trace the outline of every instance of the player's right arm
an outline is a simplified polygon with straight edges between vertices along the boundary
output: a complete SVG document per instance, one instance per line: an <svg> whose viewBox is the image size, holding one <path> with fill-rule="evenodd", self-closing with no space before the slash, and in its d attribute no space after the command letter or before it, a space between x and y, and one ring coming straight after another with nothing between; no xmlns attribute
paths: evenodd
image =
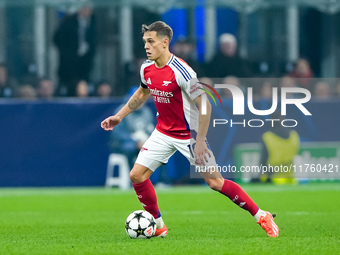
<svg viewBox="0 0 340 255"><path fill-rule="evenodd" d="M103 121L101 122L101 126L104 130L109 131L113 130L113 128L121 122L124 117L125 117L132 112L137 109L149 98L150 94L150 93L149 89L145 88L139 87L135 93L133 94L129 100L117 114L113 116L111 116L107 118Z"/></svg>

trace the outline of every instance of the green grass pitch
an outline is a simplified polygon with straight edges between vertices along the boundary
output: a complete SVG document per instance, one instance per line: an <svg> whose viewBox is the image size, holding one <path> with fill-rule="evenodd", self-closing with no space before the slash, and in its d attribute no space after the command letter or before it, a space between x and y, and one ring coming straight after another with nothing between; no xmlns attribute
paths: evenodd
<svg viewBox="0 0 340 255"><path fill-rule="evenodd" d="M142 208L135 195L133 190L123 192L116 189L92 188L76 189L0 189L0 254L171 254L339 254L340 248L340 183L316 183L307 185L287 186L259 185L242 185L261 208L277 214L276 222L280 228L280 237L270 239L249 213L239 208L226 198L205 186L177 187L164 190L157 190L159 205L169 232L167 238L154 238L147 240L132 240L126 234L124 228L125 219L131 212Z"/></svg>

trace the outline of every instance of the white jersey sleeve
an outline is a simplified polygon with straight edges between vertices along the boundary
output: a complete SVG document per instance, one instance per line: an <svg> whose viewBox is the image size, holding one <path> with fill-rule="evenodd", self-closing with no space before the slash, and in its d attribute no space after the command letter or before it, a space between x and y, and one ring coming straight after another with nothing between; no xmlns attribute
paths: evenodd
<svg viewBox="0 0 340 255"><path fill-rule="evenodd" d="M174 59L174 64L178 66L181 74L176 76L176 80L179 85L183 91L185 91L188 96L189 96L191 100L193 100L204 93L202 85L200 84L196 74L193 69L184 62L183 62L178 59Z"/></svg>

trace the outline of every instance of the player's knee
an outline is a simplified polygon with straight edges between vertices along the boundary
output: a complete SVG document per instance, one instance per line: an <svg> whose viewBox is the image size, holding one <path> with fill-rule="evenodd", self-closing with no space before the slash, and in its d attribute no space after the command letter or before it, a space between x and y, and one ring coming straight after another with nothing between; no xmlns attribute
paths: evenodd
<svg viewBox="0 0 340 255"><path fill-rule="evenodd" d="M218 178L213 178L215 179L209 178L211 179L206 179L206 181L210 188L216 191L221 191L223 185L223 181L222 181Z"/></svg>
<svg viewBox="0 0 340 255"><path fill-rule="evenodd" d="M133 183L139 183L143 182L143 175L137 172L138 171L133 171L133 169L130 173L130 179L132 182Z"/></svg>
<svg viewBox="0 0 340 255"><path fill-rule="evenodd" d="M149 178L153 172L149 169L141 165L137 164L136 163L130 172L130 178L132 182L132 183L137 184L143 182Z"/></svg>

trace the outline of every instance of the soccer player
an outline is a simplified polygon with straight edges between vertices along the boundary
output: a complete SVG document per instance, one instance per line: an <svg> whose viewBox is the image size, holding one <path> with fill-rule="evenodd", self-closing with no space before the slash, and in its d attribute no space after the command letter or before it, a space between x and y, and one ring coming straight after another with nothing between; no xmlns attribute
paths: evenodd
<svg viewBox="0 0 340 255"><path fill-rule="evenodd" d="M155 235L163 237L167 235L167 228L163 221L158 205L155 190L149 178L154 171L161 165L168 162L169 158L178 150L189 160L192 165L212 167L217 167L213 153L208 147L206 139L211 113L211 104L206 101L206 115L199 111L203 106L201 98L204 91L198 88L202 87L196 77L196 73L182 60L169 52L169 44L173 35L172 28L162 21L157 21L148 26L143 24L142 28L144 45L148 59L142 64L140 72L141 78L141 84L139 88L131 97L125 106L115 115L107 118L101 122L101 126L105 131L110 131L121 122L123 118L139 107L152 95L158 112L156 128L143 146L130 173L131 181L138 198L145 210L151 213L156 220L157 228ZM260 209L242 188L238 184L223 178L218 171L212 171L202 177L213 190L219 192L250 213L270 237L278 237L279 229L275 223L271 214ZM195 139L195 147L191 148L190 139ZM195 157L190 157L192 148ZM197 136L192 138L191 133Z"/></svg>

